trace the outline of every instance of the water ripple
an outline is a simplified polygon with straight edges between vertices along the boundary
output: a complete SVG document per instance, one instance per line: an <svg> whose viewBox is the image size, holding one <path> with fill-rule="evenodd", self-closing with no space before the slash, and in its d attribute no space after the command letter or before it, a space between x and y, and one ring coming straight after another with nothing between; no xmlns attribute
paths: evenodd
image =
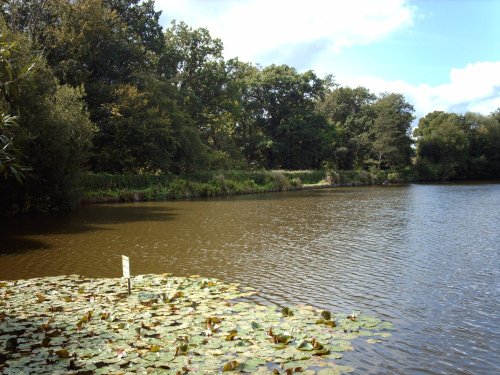
<svg viewBox="0 0 500 375"><path fill-rule="evenodd" d="M242 197L214 200L89 207L72 214L59 214L51 223L29 218L3 225L6 239L0 249L0 278L9 279L78 272L90 276L120 276L120 254L130 255L132 273L171 272L178 275L199 274L217 277L255 287L260 291L257 302L284 305L306 303L321 308L346 312L357 310L390 320L396 325L392 337L382 344L371 345L362 340L355 343L356 349L339 362L352 364L360 374L485 374L500 373L500 311L498 307L500 288L500 230L500 184L471 185L415 185L404 187L350 188Z"/></svg>

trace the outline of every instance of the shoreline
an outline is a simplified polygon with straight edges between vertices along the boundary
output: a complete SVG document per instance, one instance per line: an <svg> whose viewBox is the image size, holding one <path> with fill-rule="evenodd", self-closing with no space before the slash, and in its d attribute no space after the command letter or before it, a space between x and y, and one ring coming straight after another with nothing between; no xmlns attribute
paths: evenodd
<svg viewBox="0 0 500 375"><path fill-rule="evenodd" d="M227 170L225 171L210 171L189 175L124 175L102 174L88 174L82 180L83 197L79 203L84 204L153 201L161 201L181 199L201 198L289 191L321 189L326 188L380 184L384 182L401 182L409 179L403 175L395 172L391 173L374 174L364 171L302 170L293 171L275 170L246 171L242 170Z"/></svg>
<svg viewBox="0 0 500 375"><path fill-rule="evenodd" d="M466 180L434 181L421 181L415 180L388 182L369 182L355 181L340 183L325 183L301 184L293 185L287 184L281 187L269 186L257 186L250 188L232 190L225 187L220 190L201 190L191 189L188 181L184 190L173 194L167 190L162 194L154 194L148 189L118 189L111 191L102 191L88 192L80 201L80 205L88 205L114 203L126 203L156 201L161 201L184 200L196 198L210 198L241 195L261 194L310 190L329 189L349 187L390 186L401 186L409 184L419 184L423 185L434 184L444 185L455 184L499 183L500 180L494 179L477 180L477 179ZM194 182L195 185L200 183Z"/></svg>
<svg viewBox="0 0 500 375"><path fill-rule="evenodd" d="M160 201L183 200L197 198L209 198L229 196L273 193L284 192L297 191L314 190L336 188L363 186L395 186L404 184L406 183L392 183L390 184L376 183L350 182L352 183L332 184L325 183L319 184L306 184L299 186L294 186L278 189L274 188L264 189L266 188L250 189L243 191L223 191L219 193L206 194L198 192L186 191L181 196L168 196L157 198L151 198L148 194L146 190L118 190L111 192L95 192L95 197L85 197L80 200L80 205L88 205L114 203L126 203L137 202Z"/></svg>

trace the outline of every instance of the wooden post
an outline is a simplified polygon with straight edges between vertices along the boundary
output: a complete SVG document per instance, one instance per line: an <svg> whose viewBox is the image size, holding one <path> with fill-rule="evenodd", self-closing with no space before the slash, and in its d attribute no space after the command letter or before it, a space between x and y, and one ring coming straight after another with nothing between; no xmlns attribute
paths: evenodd
<svg viewBox="0 0 500 375"><path fill-rule="evenodd" d="M130 268L129 257L122 255L122 263L123 277L126 278L127 278L128 289L128 293L130 296L131 292L131 287Z"/></svg>

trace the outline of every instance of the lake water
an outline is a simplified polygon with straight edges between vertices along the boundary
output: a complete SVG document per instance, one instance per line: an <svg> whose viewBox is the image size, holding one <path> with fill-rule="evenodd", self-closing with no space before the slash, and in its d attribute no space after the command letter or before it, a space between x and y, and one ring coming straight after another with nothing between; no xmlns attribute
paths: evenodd
<svg viewBox="0 0 500 375"><path fill-rule="evenodd" d="M343 188L187 201L89 206L73 212L46 216L29 216L9 218L0 223L0 279L14 279L63 274L79 274L95 277L119 277L121 273L121 254L130 256L132 274L171 272L176 275L201 274L255 287L260 293L257 302L288 306L305 303L319 308L345 312L359 311L391 321L395 326L392 336L385 342L373 345L362 339L354 342L355 350L347 353L339 363L354 366L357 374L500 374L500 183Z"/></svg>

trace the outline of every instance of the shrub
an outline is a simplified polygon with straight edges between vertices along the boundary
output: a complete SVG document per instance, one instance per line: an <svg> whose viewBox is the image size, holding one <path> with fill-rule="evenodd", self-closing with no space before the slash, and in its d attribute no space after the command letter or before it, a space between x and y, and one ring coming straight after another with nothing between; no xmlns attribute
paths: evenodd
<svg viewBox="0 0 500 375"><path fill-rule="evenodd" d="M365 170L361 170L357 172L358 176L357 178L359 182L366 184L372 184L374 179L374 176L369 172Z"/></svg>
<svg viewBox="0 0 500 375"><path fill-rule="evenodd" d="M270 174L272 178L272 184L274 189L278 191L284 191L289 189L290 187L290 182L282 171L271 171Z"/></svg>
<svg viewBox="0 0 500 375"><path fill-rule="evenodd" d="M300 178L299 177L295 177L290 180L290 185L294 187L302 187L302 183Z"/></svg>

